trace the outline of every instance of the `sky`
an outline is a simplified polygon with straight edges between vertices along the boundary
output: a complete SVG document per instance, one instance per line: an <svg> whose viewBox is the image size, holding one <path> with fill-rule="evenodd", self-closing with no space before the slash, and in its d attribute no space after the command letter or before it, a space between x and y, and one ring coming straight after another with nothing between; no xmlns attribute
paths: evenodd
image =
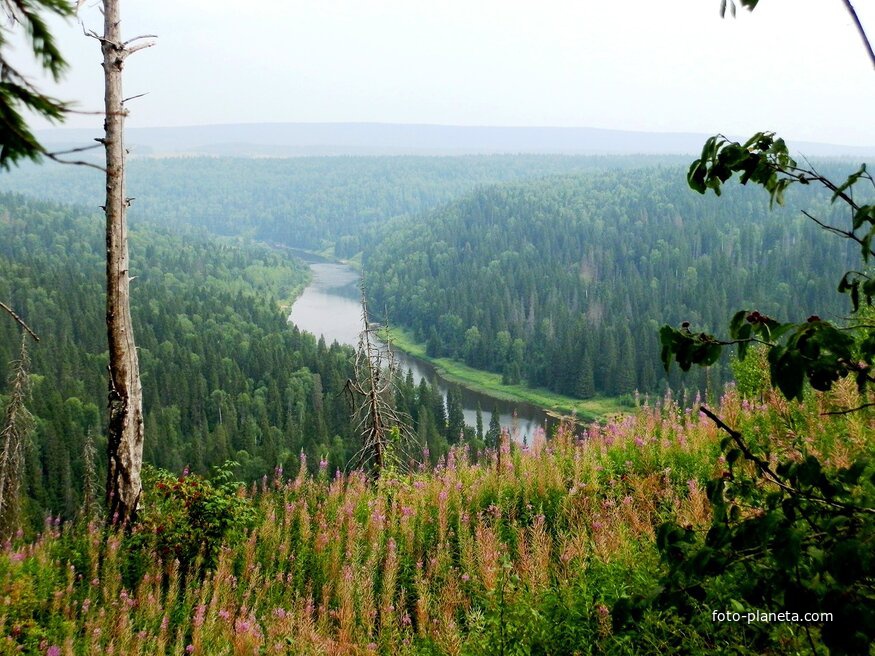
<svg viewBox="0 0 875 656"><path fill-rule="evenodd" d="M664 132L724 133L743 136L768 128L790 139L875 146L875 72L842 2L835 0L763 0L754 13L739 9L736 19L719 17L720 0L524 0L121 0L123 37L157 34L157 46L132 55L125 68L125 95L149 94L131 103L130 127L276 122L364 122L494 126L576 126ZM81 24L52 22L71 69L60 86L45 81L42 88L86 111L101 109L103 92L98 43L84 36ZM101 32L102 20L95 0L86 0L79 13L84 25ZM856 0L858 14L875 41L875 0ZM100 127L99 117L84 115L70 117L67 127ZM20 46L15 61L24 62Z"/></svg>

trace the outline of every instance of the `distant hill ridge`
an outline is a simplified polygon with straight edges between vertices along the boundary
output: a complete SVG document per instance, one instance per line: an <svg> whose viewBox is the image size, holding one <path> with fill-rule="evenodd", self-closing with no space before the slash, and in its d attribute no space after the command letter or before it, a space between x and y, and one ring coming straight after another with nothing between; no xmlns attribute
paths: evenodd
<svg viewBox="0 0 875 656"><path fill-rule="evenodd" d="M260 123L144 128L128 128L127 140L135 154L156 156L185 154L263 157L338 155L446 155L508 153L612 154L696 154L700 151L707 134L642 132L582 127L506 127L371 123ZM870 156L875 154L875 146L795 142L790 145L806 156ZM39 132L39 137L52 148L86 144L94 139L97 133L86 129L56 128Z"/></svg>

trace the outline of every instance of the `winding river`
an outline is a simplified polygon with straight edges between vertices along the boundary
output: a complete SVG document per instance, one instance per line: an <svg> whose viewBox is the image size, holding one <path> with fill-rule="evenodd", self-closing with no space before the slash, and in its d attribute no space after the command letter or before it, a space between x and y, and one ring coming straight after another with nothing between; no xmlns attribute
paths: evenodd
<svg viewBox="0 0 875 656"><path fill-rule="evenodd" d="M306 252L293 250L294 256L307 262L313 275L311 283L293 305L289 320L302 330L324 336L327 343L336 342L357 347L361 326L361 310L358 286L358 273L347 265L336 263ZM536 428L546 426L549 419L543 409L530 404L505 401L461 386L462 399L466 425L475 426L478 402L482 410L484 431L488 426L493 408L498 410L502 426L508 429L517 441L531 440ZM396 350L396 357L403 372L410 370L417 385L424 378L430 382L435 382L445 398L449 384L442 378L431 364Z"/></svg>

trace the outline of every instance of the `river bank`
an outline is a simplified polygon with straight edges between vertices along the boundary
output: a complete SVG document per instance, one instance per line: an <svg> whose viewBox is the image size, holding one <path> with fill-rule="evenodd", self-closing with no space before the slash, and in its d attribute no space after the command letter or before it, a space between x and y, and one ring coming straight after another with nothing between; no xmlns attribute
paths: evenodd
<svg viewBox="0 0 875 656"><path fill-rule="evenodd" d="M629 406L622 404L617 398L601 397L584 400L569 397L541 388L532 388L521 385L504 385L500 374L476 369L449 358L434 358L427 355L425 345L415 341L411 333L402 328L392 327L390 336L393 347L423 361L430 363L443 379L477 392L506 401L527 403L543 408L548 415L557 419L570 417L579 421L589 422L629 411Z"/></svg>
<svg viewBox="0 0 875 656"><path fill-rule="evenodd" d="M543 389L530 388L523 385L503 385L499 374L472 368L462 363L445 358L433 358L428 356L424 345L416 342L411 333L393 326L391 333L393 347L399 357L402 371L412 369L416 383L423 377L432 380L437 378L445 394L447 385L457 385L464 395L466 424L474 425L477 407L487 414L498 405L503 425L518 424L521 435L531 434L538 426L544 428L566 418L586 423L629 411L629 406L622 404L618 399L602 397L584 400L569 397ZM355 346L361 329L361 308L359 302L358 280L360 263L353 261L339 261L326 251L317 253L287 248L293 255L309 263L313 276L311 282L296 301L289 318L303 329L325 337L328 342L334 341Z"/></svg>

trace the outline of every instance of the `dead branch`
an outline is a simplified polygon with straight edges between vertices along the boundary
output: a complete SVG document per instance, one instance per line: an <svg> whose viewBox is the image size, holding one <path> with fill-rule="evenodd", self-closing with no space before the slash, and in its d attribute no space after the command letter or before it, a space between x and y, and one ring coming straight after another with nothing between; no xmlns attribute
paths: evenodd
<svg viewBox="0 0 875 656"><path fill-rule="evenodd" d="M83 160L68 160L62 159L50 153L45 153L45 156L59 164L83 166L93 168L105 173L106 172L106 168L92 162L88 162Z"/></svg>
<svg viewBox="0 0 875 656"><path fill-rule="evenodd" d="M15 313L11 308L2 302L0 302L0 308L4 309L33 339L37 342L41 341L36 334L23 320L20 316Z"/></svg>
<svg viewBox="0 0 875 656"><path fill-rule="evenodd" d="M374 335L379 327L372 323L362 288L362 316L363 328L361 332L354 365L356 379L349 379L344 388L349 397L356 430L362 437L362 447L350 462L356 466L363 466L372 462L377 475L385 468L400 465L397 449L406 447L407 443L412 441L412 433L407 419L392 406L398 367L389 342L382 342Z"/></svg>
<svg viewBox="0 0 875 656"><path fill-rule="evenodd" d="M122 54L124 59L131 55L141 50L151 47L157 44L153 41L153 42L142 43L131 47L123 47Z"/></svg>
<svg viewBox="0 0 875 656"><path fill-rule="evenodd" d="M62 151L47 152L43 154L50 156L55 156L66 155L76 153L83 152L103 147L102 146L102 143L96 143L92 145L83 146Z"/></svg>
<svg viewBox="0 0 875 656"><path fill-rule="evenodd" d="M146 92L131 96L126 98L121 101L123 105L129 101L132 100L140 98L146 96L150 92Z"/></svg>
<svg viewBox="0 0 875 656"><path fill-rule="evenodd" d="M126 40L121 46L126 47L137 41L145 39L158 39L157 35L151 34L142 35Z"/></svg>

